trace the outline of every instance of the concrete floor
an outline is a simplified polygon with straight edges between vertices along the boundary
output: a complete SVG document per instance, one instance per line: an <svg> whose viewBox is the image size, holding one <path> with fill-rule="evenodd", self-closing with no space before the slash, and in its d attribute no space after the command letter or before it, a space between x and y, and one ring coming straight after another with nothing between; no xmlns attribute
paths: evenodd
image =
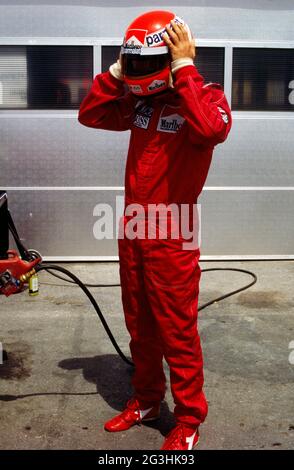
<svg viewBox="0 0 294 470"><path fill-rule="evenodd" d="M103 431L103 423L124 407L125 400L131 396L130 381L132 370L117 356L92 307L80 289L67 285L42 271L40 275L40 295L33 299L25 292L7 298L0 296L1 316L0 340L9 354L9 360L0 366L0 449L160 449L164 436L173 424L173 402L169 391L163 404L161 420L155 425L135 427L124 433L110 434ZM290 354L289 343L294 340L294 306L293 293L294 261L261 262L202 262L200 267L238 267L254 271L258 277L258 283L250 289L207 308L199 313L199 324L205 359L205 389L210 407L206 422L201 428L201 440L198 449L294 449L294 397L293 392L294 366L289 359ZM128 354L129 337L123 321L119 287L91 289L123 351ZM245 274L233 272L213 272L202 274L200 304L250 282ZM77 264L63 263L86 282L103 283L118 281L118 263L99 263Z"/></svg>

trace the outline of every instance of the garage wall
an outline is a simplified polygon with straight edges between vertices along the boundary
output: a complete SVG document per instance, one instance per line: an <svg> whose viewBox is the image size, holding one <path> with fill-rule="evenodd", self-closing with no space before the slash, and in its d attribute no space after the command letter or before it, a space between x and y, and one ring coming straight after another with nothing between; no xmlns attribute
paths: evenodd
<svg viewBox="0 0 294 470"><path fill-rule="evenodd" d="M129 134L98 131L80 126L77 120L77 110L4 110L0 111L0 189L8 189L9 204L19 230L27 246L41 251L45 258L54 260L111 259L117 255L115 240L95 240L93 230L96 218L93 214L96 204L103 202L116 206L116 196L123 197L123 177ZM224 144L216 147L212 167L200 200L202 217L202 259L281 258L294 258L293 184L294 170L293 150L294 146L293 113L291 109L286 111L233 111L233 127L228 139ZM216 1L184 1L179 8L176 2L132 2L74 1L0 1L0 45L89 45L93 47L93 75L101 71L101 55L103 45L119 45L124 29L135 16L147 10L158 8L174 10L189 21L199 46L225 47L225 90L227 98L231 101L233 47L294 49L294 6L292 1L254 1L243 2L226 0Z"/></svg>

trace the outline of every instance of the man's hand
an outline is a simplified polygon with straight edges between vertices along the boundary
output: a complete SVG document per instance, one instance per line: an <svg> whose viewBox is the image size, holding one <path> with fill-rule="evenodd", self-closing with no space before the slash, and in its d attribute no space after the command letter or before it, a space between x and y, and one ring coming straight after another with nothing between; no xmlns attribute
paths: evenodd
<svg viewBox="0 0 294 470"><path fill-rule="evenodd" d="M109 67L109 71L111 74L113 76L119 80L123 81L124 79L122 72L122 56L120 52L119 57L116 62Z"/></svg>
<svg viewBox="0 0 294 470"><path fill-rule="evenodd" d="M188 33L184 25L177 23L173 20L171 22L172 29L168 24L166 27L167 32L162 35L163 39L169 48L171 55L172 61L182 58L190 58L194 60L196 55L195 48L194 38L189 39Z"/></svg>

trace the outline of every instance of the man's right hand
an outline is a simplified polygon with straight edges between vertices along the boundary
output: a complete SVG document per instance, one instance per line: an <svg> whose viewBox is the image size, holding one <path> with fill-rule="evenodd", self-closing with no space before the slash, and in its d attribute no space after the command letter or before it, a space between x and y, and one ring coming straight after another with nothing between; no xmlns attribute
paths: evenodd
<svg viewBox="0 0 294 470"><path fill-rule="evenodd" d="M113 76L119 80L123 81L124 79L122 73L122 62L121 53L120 51L119 57L115 63L110 66L109 71L111 74Z"/></svg>

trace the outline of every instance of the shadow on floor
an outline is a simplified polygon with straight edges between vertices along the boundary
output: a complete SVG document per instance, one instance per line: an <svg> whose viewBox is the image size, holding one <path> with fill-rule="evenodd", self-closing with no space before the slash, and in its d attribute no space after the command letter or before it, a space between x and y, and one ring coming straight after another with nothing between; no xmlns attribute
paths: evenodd
<svg viewBox="0 0 294 470"><path fill-rule="evenodd" d="M96 385L97 392L51 392L11 395L6 394L0 395L0 401L13 401L29 397L64 395L69 396L100 395L109 406L115 411L114 415L118 412L123 410L128 399L132 397L131 377L133 372L133 368L125 363L116 354L109 354L100 356L73 358L65 359L59 362L57 366L66 371L76 371L81 373L86 381ZM149 422L143 425L156 429L160 431L162 435L166 435L175 424L173 415L169 409L168 405L165 400L161 406L161 416L159 420L153 422Z"/></svg>
<svg viewBox="0 0 294 470"><path fill-rule="evenodd" d="M59 363L59 367L68 370L76 370L80 369L85 380L96 385L98 394L103 398L108 405L116 411L122 411L124 408L128 399L132 396L131 378L133 373L133 368L125 363L116 354L109 354L100 356L65 359ZM159 420L152 422L145 423L144 425L153 428L157 429L164 435L175 425L173 414L169 409L168 405L165 400L161 406L161 416Z"/></svg>

